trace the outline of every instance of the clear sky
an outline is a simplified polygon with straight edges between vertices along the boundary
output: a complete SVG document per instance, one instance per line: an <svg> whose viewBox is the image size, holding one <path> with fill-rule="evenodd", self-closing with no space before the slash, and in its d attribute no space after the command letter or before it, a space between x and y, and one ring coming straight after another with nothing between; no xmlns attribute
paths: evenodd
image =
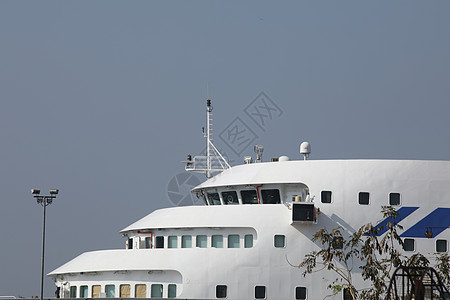
<svg viewBox="0 0 450 300"><path fill-rule="evenodd" d="M205 104L208 83L214 110L214 141L230 158L233 164L241 163L243 155L253 155L253 144L264 144L263 161L282 154L299 160L298 146L306 139L313 145L311 159L380 158L450 160L450 1L272 1L0 1L0 180L1 196L0 223L2 234L0 241L0 295L28 296L39 295L42 211L30 193L30 188L39 188L44 192L51 188L60 188L60 195L48 209L46 271L50 271L85 251L126 247L118 231L156 209L181 204L167 192L178 187L168 184L185 169L179 161L204 150L201 127L205 125ZM238 141L228 134L240 126L249 134ZM55 288L51 280L46 279L45 296L53 296ZM182 195L190 185L183 185L178 192ZM264 100L272 110L261 108ZM253 114L259 106L260 117Z"/></svg>

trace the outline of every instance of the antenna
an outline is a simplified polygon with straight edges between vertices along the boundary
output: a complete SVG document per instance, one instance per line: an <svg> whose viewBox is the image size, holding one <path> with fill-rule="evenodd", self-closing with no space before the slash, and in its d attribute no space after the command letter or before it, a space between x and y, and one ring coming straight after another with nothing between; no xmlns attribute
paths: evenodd
<svg viewBox="0 0 450 300"><path fill-rule="evenodd" d="M254 148L254 152L255 152L257 156L256 157L256 162L258 163L262 161L262 154L264 150L263 146L261 145L255 145Z"/></svg>

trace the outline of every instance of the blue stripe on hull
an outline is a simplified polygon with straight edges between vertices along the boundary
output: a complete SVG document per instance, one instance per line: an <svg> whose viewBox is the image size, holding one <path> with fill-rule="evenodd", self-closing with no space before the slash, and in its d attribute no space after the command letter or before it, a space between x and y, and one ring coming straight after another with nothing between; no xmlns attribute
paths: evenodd
<svg viewBox="0 0 450 300"><path fill-rule="evenodd" d="M394 223L394 221L397 223L409 216L412 213L420 207L401 207L397 212L398 214L395 220L393 220L395 219L390 217L385 219L379 223L374 227L379 230L376 236L380 236L386 232L388 230L387 225L389 223Z"/></svg>
<svg viewBox="0 0 450 300"><path fill-rule="evenodd" d="M400 237L414 238L426 238L425 233L428 228L428 231L432 231L434 238L450 226L450 208L437 208L432 212L417 223L402 234L401 233Z"/></svg>

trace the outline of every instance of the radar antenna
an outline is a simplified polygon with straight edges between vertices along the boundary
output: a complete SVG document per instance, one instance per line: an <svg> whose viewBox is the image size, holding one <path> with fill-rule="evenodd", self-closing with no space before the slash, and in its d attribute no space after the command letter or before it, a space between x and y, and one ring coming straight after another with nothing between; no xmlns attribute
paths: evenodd
<svg viewBox="0 0 450 300"><path fill-rule="evenodd" d="M207 100L206 111L207 112L206 119L206 134L203 127L203 134L206 139L206 156L194 156L188 155L187 161L185 161L186 165L185 170L188 171L203 173L205 174L207 178L210 178L212 173L216 173L221 172L226 169L231 167L227 161L213 144L211 136L212 134L212 123L211 125L212 117L211 119L213 107L210 99Z"/></svg>

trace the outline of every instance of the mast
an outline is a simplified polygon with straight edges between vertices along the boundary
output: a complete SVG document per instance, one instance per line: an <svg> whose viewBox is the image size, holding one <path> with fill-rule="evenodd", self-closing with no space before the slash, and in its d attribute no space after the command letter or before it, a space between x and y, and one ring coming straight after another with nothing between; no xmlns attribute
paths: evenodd
<svg viewBox="0 0 450 300"><path fill-rule="evenodd" d="M202 156L194 156L188 155L187 160L183 162L187 164L184 170L204 173L208 179L215 173L221 172L226 169L231 167L227 161L217 149L212 142L212 113L213 107L211 104L211 100L207 98L206 107L206 133L203 129L203 134L206 140L206 155Z"/></svg>
<svg viewBox="0 0 450 300"><path fill-rule="evenodd" d="M207 105L206 109L207 113L207 120L206 141L206 152L207 158L206 177L209 178L211 174L211 158L210 147L210 143L212 143L211 138L211 113L213 108L211 105L211 101L209 98L207 101Z"/></svg>

